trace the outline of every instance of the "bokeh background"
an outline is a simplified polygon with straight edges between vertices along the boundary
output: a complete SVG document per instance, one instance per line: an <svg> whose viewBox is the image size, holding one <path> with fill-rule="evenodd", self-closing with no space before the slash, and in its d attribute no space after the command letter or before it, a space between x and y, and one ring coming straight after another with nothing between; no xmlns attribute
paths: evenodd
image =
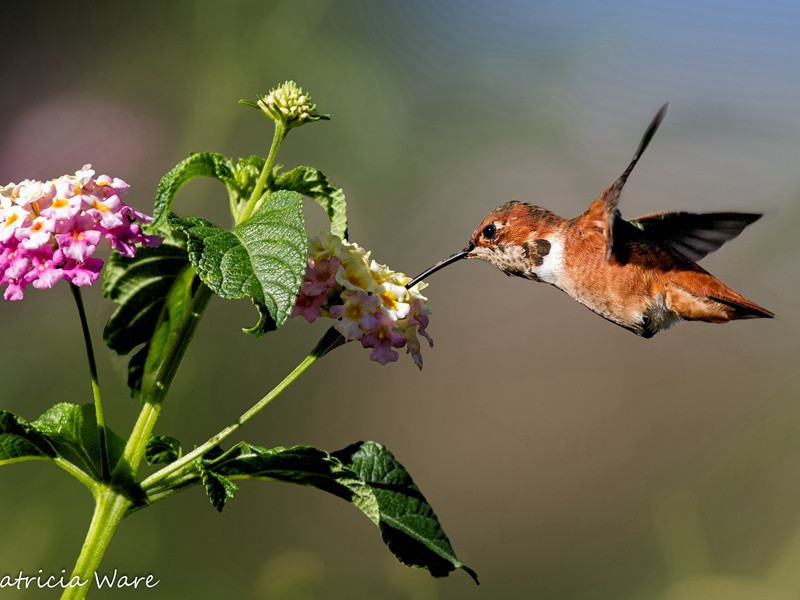
<svg viewBox="0 0 800 600"><path fill-rule="evenodd" d="M159 587L135 595L148 598L359 599L800 599L800 251L800 5L793 1L644 1L359 2L348 1L4 3L0 71L0 182L57 176L87 163L133 184L128 200L149 211L159 177L190 152L208 150L239 156L267 152L272 125L236 102L291 77L305 87L333 120L292 131L278 159L283 165L313 164L347 193L351 237L393 267L413 274L461 247L486 213L510 198L541 204L564 216L577 215L624 169L653 113L665 101L672 102L666 120L626 188L620 208L628 218L663 209L764 211L764 218L702 264L728 284L778 314L774 321L684 325L647 341L609 324L548 286L510 279L482 263L459 263L430 279L431 332L436 342L421 373L406 359L383 368L352 344L329 355L242 432L242 439L267 445L310 443L333 451L361 438L382 441L403 461L436 510L460 558L479 572L480 588L460 571L441 581L395 563L368 519L337 498L304 487L246 482L221 516L212 509L199 488L172 498L123 522L102 568L159 577ZM259 341L240 332L256 318L251 304L216 301L210 306L156 429L192 447L238 415L303 357L327 325L295 322ZM78 325L66 286L1 305L0 405L31 419L56 401L91 401ZM0 574L70 571L91 516L91 497L69 477L48 463L25 463L0 470ZM125 362L99 349L109 424L126 436L138 410L124 387ZM217 183L199 180L182 191L175 210L226 224L227 195ZM87 297L96 343L112 307L93 289ZM319 209L308 206L310 229L323 227ZM25 598L40 594L3 590L2 597Z"/></svg>

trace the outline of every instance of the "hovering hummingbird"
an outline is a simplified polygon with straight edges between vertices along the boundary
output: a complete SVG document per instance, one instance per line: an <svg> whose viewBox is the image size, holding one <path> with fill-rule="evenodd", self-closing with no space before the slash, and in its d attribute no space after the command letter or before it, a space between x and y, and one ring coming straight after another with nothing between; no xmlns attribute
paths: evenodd
<svg viewBox="0 0 800 600"><path fill-rule="evenodd" d="M773 313L746 299L695 263L743 231L745 227L760 218L762 214L731 212L704 213L662 212L627 221L621 218L617 205L627 179L664 118L667 108L665 103L653 118L631 162L621 175L578 217L565 219L544 208L516 201L506 203L494 210L479 225L465 248L423 272L409 283L409 287L442 268L464 258L477 258L493 264L509 275L552 284L602 317L647 339L681 320L722 323L737 319L773 317Z"/></svg>

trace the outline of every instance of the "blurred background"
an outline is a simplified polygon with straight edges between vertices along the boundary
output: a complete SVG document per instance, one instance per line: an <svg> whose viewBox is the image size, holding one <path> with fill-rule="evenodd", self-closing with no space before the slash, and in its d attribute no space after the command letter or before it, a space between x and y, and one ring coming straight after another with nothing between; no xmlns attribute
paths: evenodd
<svg viewBox="0 0 800 600"><path fill-rule="evenodd" d="M620 209L629 218L663 209L764 211L765 217L701 264L732 287L776 313L776 320L684 325L646 341L605 321L550 287L505 277L484 263L462 262L432 277L428 291L435 348L424 350L425 370L419 373L408 358L382 368L354 343L326 357L241 432L241 439L265 445L313 444L333 451L361 438L382 441L404 463L438 514L460 558L480 574L480 588L460 571L441 581L397 564L366 517L334 497L305 487L247 482L220 516L196 488L125 520L107 552L102 568L132 574L154 573L161 583L142 598L351 599L800 599L800 307L797 297L800 266L800 5L791 0L677 1L322 2L324 1L5 3L0 67L0 182L57 177L88 163L133 185L127 201L149 212L159 177L191 151L266 155L272 124L235 101L254 97L287 78L298 81L332 120L292 131L278 158L287 168L306 163L324 171L347 194L351 238L391 267L413 274L460 248L487 212L509 199L534 202L567 217L577 215L622 171L659 105L670 100L668 116L626 188ZM296 321L260 340L240 332L257 318L250 302L212 301L155 430L193 446L239 415L302 358L328 325ZM55 401L91 402L80 333L70 292L62 284L47 293L31 289L22 303L2 303L1 406L32 420ZM85 534L92 508L89 494L51 464L33 462L0 470L0 574L70 571ZM110 426L126 437L139 409L124 385L126 361L103 351L100 332L113 307L92 288L87 297ZM217 182L195 181L182 191L174 210L228 225L226 193ZM308 203L309 231L323 228L322 211ZM3 590L3 598L29 598L38 594Z"/></svg>

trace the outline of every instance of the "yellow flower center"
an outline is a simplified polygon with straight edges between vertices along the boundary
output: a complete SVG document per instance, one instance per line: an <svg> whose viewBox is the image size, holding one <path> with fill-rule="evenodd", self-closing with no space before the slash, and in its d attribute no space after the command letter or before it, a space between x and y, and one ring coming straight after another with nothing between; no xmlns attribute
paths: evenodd
<svg viewBox="0 0 800 600"><path fill-rule="evenodd" d="M56 198L52 203L52 205L51 205L54 209L58 209L66 207L68 204L67 200L62 198Z"/></svg>
<svg viewBox="0 0 800 600"><path fill-rule="evenodd" d="M394 297L388 290L379 294L381 298L383 303L388 309L393 310L397 309L398 303Z"/></svg>
<svg viewBox="0 0 800 600"><path fill-rule="evenodd" d="M350 272L345 275L345 279L355 287L363 289L366 289L367 284L365 278L362 277L360 273L356 272Z"/></svg>
<svg viewBox="0 0 800 600"><path fill-rule="evenodd" d="M355 322L359 321L363 317L363 313L362 306L358 304L351 304L345 307L345 317L349 320Z"/></svg>
<svg viewBox="0 0 800 600"><path fill-rule="evenodd" d="M106 212L110 209L107 206L97 200L93 200L93 207L101 212Z"/></svg>

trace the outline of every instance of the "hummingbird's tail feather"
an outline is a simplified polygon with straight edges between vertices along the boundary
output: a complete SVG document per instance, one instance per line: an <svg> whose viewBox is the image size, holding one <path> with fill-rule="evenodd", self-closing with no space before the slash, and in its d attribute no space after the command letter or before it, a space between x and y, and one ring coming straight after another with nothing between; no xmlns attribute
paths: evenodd
<svg viewBox="0 0 800 600"><path fill-rule="evenodd" d="M708 296L711 300L727 306L732 310L734 315L731 319L766 318L774 318L774 313L742 297L741 300L734 301L729 299L713 296Z"/></svg>
<svg viewBox="0 0 800 600"><path fill-rule="evenodd" d="M753 318L772 318L774 314L744 297L708 275L709 279L706 283L716 289L703 289L702 285L695 289L691 289L678 284L673 284L667 289L665 298L668 309L676 313L679 318L689 321L702 321L716 323L723 323L733 320Z"/></svg>

